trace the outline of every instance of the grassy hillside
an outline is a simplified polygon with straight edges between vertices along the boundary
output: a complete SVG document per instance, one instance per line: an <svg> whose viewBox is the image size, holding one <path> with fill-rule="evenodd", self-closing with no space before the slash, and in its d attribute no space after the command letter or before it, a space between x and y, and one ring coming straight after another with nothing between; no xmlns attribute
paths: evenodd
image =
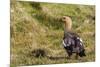
<svg viewBox="0 0 100 67"><path fill-rule="evenodd" d="M10 25L11 31L11 67L14 67L20 65L29 65L46 64L52 64L57 63L55 64L62 63L69 63L84 62L88 62L95 61L95 6L80 5L64 4L59 4L51 3L53 4L48 3L44 3L26 2L16 2L12 0L11 3L11 27ZM63 32L63 23L62 23L60 18L65 15L67 15L71 17L73 21L73 31L80 35L84 42L84 45L86 50L86 54L87 56L83 58L75 59L73 55L72 59L66 59L67 55L62 45ZM45 51L45 55L44 57L40 56L39 57L35 57L36 52L33 52L37 50L40 49L43 51Z"/></svg>

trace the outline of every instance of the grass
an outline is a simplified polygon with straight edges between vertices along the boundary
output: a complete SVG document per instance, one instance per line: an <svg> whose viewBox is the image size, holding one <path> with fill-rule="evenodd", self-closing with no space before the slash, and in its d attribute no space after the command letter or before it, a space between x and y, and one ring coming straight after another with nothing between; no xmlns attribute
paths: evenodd
<svg viewBox="0 0 100 67"><path fill-rule="evenodd" d="M34 65L47 64L51 64L68 63L86 62L91 62L95 61L95 6L91 5L92 6L84 5L65 4L45 3L25 2L18 2L11 0L11 27L10 25L11 33L11 67L13 67L22 65ZM73 21L73 31L80 35L84 42L84 45L86 50L86 54L87 56L83 58L75 59L73 55L72 59L67 59L66 57L67 55L62 45L63 31L63 24L60 19L60 18L65 15L67 15L71 17ZM40 49L46 52L46 56L43 57L41 56L37 58L32 54L32 51L37 50Z"/></svg>

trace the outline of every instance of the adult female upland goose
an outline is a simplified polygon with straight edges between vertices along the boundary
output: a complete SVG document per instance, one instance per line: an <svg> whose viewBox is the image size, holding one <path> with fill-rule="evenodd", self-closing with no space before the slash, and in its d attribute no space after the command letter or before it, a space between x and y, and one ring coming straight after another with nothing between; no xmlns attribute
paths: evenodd
<svg viewBox="0 0 100 67"><path fill-rule="evenodd" d="M64 34L63 41L63 45L65 49L68 54L68 58L70 58L73 53L76 53L76 57L77 59L79 55L81 57L86 56L85 54L85 50L83 44L83 42L79 35L73 32L72 31L72 22L71 18L67 16L63 16L62 19L62 20L64 23Z"/></svg>

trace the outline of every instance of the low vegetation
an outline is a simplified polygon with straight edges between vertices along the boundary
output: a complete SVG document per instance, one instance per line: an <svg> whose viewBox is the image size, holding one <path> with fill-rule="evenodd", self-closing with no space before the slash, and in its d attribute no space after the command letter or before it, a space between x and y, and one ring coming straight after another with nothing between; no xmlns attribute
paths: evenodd
<svg viewBox="0 0 100 67"><path fill-rule="evenodd" d="M18 2L11 0L11 21L10 25L11 33L11 40L10 38L11 44L11 67L13 67L22 65L32 65L49 64L68 63L90 62L95 61L95 6L91 5L92 6L84 5L65 4L48 3L44 3L28 2ZM62 23L60 18L65 15L67 15L71 17L73 21L73 31L80 35L84 42L84 45L86 50L86 54L87 56L83 58L75 59L73 55L72 59L66 59L67 55L62 45L62 40L64 31L63 28L63 23Z"/></svg>

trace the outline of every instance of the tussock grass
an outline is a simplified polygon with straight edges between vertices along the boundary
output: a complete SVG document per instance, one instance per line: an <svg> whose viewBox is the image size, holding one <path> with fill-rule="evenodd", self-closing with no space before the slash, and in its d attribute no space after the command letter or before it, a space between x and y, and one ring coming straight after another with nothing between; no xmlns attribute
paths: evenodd
<svg viewBox="0 0 100 67"><path fill-rule="evenodd" d="M86 62L90 62L95 61L95 6L80 5L64 4L54 4L44 3L26 2L21 2L11 1L11 27L10 25L11 31L11 67L14 67L20 65L29 65L46 64L52 64L65 63L69 63ZM83 39L85 48L86 50L86 54L87 56L83 58L75 59L73 55L72 59L66 59L67 55L62 45L63 31L63 24L60 19L60 18L65 15L67 15L71 17L73 21L73 31L78 33L81 37ZM44 52L45 56L41 56L37 57L33 56L36 55L38 52L38 50L42 50Z"/></svg>

